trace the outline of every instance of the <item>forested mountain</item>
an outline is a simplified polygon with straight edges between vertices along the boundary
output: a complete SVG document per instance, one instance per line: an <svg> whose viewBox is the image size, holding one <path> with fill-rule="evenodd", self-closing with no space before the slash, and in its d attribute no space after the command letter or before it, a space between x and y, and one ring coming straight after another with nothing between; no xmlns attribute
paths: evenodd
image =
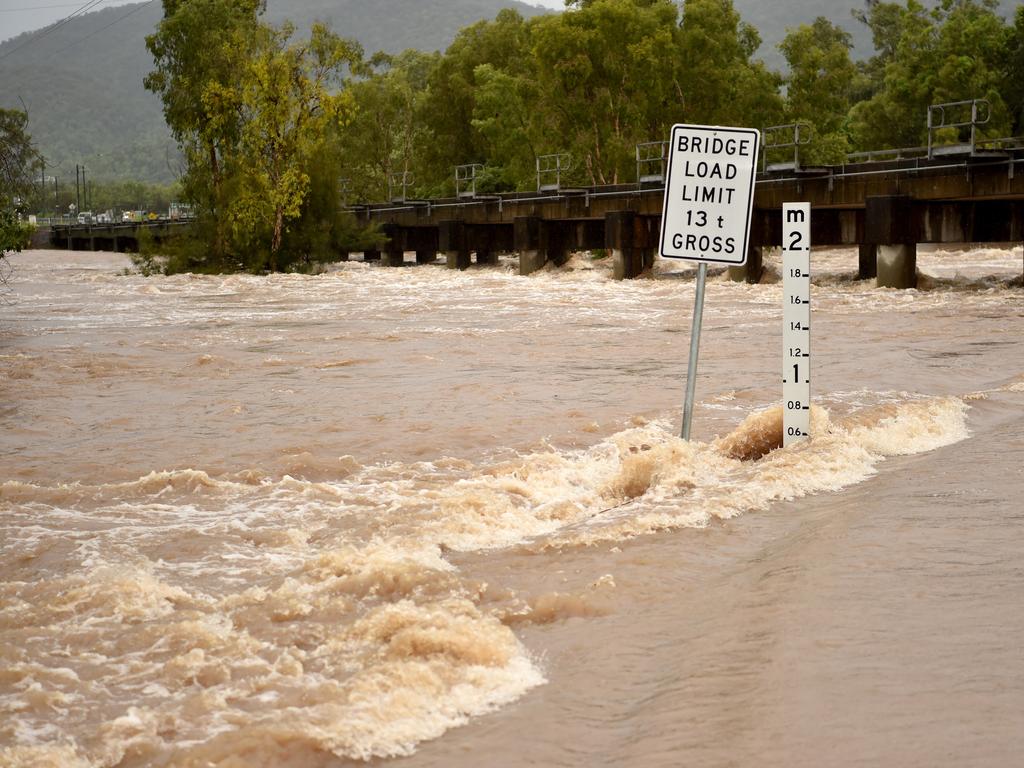
<svg viewBox="0 0 1024 768"><path fill-rule="evenodd" d="M93 178L126 178L167 181L179 175L178 155L162 118L159 100L142 87L142 78L153 66L143 40L161 19L161 2L153 2L115 7L83 16L30 43L26 34L0 44L0 107L28 107L31 132L50 163L47 172L66 180L74 174L76 162L88 165ZM277 23L287 18L303 31L315 20L328 20L336 32L357 39L368 54L379 50L397 52L410 48L428 51L444 49L464 26L482 18L493 18L502 7L512 7L528 18L545 10L513 0L268 0L267 20ZM830 0L827 5L818 0L733 0L743 20L758 29L763 40L758 55L772 69L781 70L785 64L777 48L788 28L810 23L821 14L853 35L856 59L872 54L868 29L854 20L850 11L864 8L864 0ZM1000 8L1008 16L1015 4L1010 0L1001 0Z"/></svg>
<svg viewBox="0 0 1024 768"><path fill-rule="evenodd" d="M31 134L49 162L47 171L73 183L76 162L88 165L94 178L125 178L168 181L178 177L178 154L163 120L159 98L143 89L142 79L152 68L152 60L145 47L145 37L152 32L163 14L160 1L120 6L85 15L20 48L31 32L0 44L0 107L29 109ZM493 18L501 8L513 7L526 17L543 13L543 9L511 0L269 0L266 18L271 22L292 21L301 30L307 30L314 20L327 20L339 34L359 40L368 54L380 50L396 52L406 49L443 50L461 28L479 19Z"/></svg>

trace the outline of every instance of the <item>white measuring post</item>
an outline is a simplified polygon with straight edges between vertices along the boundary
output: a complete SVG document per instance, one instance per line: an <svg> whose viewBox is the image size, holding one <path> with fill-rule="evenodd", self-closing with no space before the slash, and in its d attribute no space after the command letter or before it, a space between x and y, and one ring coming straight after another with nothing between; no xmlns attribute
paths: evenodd
<svg viewBox="0 0 1024 768"><path fill-rule="evenodd" d="M682 124L675 124L672 130L668 151L668 162L659 251L663 258L682 259L699 262L696 288L685 401L681 435L686 441L690 439L706 279L707 263L716 263L735 266L745 264L747 257L760 133L757 129Z"/></svg>
<svg viewBox="0 0 1024 768"><path fill-rule="evenodd" d="M783 394L783 445L787 446L810 437L811 363L810 321L811 317L810 272L810 203L788 203L783 206Z"/></svg>

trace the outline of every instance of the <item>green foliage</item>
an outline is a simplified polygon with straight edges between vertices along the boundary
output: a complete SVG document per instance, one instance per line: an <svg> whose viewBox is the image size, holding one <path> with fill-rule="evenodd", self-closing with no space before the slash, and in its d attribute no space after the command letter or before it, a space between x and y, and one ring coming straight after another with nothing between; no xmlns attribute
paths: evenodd
<svg viewBox="0 0 1024 768"><path fill-rule="evenodd" d="M986 97L992 104L992 119L982 135L1005 135L1011 128L1010 112L1002 96L1010 38L1005 23L996 13L994 0L943 0L931 11L915 0L906 0L906 4L872 2L863 18L871 28L878 50L876 57L865 67L865 74L873 80L873 94L853 107L850 113L850 127L856 148L873 149L922 145L927 141L926 114L929 105Z"/></svg>
<svg viewBox="0 0 1024 768"><path fill-rule="evenodd" d="M367 72L352 89L359 112L342 139L356 200L383 200L388 173L413 171L417 194L453 193L453 167L476 162L486 166L478 177L478 192L533 188L537 156L567 152L574 162L563 183L612 184L635 179L635 144L663 139L675 121L763 125L778 121L783 110L778 77L752 58L759 44L756 32L742 22L729 0L687 0L682 16L673 0L593 0L571 3L565 13L526 20L514 11L502 11L493 22L480 22L462 30L443 56L405 55L384 61L381 70Z"/></svg>
<svg viewBox="0 0 1024 768"><path fill-rule="evenodd" d="M0 109L0 282L6 282L9 270L5 257L8 252L19 252L28 245L34 228L22 220L21 216L25 212L27 200L33 191L33 179L41 164L41 160L27 131L28 117L24 111Z"/></svg>
<svg viewBox="0 0 1024 768"><path fill-rule="evenodd" d="M429 138L426 132L425 109L427 78L439 59L437 54L424 54L417 51L407 51L399 56L376 55L367 65L359 67L360 79L350 85L349 94L358 108L351 116L350 125L338 135L343 178L349 179L349 202L379 201L385 199L388 192L389 177L409 172L415 186L417 179L430 176L423 169L426 156L429 152ZM444 190L423 191L423 195L436 194Z"/></svg>
<svg viewBox="0 0 1024 768"><path fill-rule="evenodd" d="M183 182L185 198L195 205L198 218L189 236L159 246L167 252L165 271L284 270L327 260L341 248L343 234L352 234L350 223L341 217L338 193L340 157L335 148L338 130L352 119L353 95L344 88L344 71L360 66L362 49L315 23L308 41L293 42L293 26L272 27L259 20L262 4L253 0L164 0L165 19L147 42L157 67L146 79L147 86L161 96L166 118L184 154L187 167Z"/></svg>
<svg viewBox="0 0 1024 768"><path fill-rule="evenodd" d="M1012 124L1011 130L1014 136L1024 133L1024 5L1017 8L1013 26L1008 30L1006 64L1002 90Z"/></svg>
<svg viewBox="0 0 1024 768"><path fill-rule="evenodd" d="M801 150L801 161L807 164L833 164L842 163L849 151L849 141L845 128L846 118L856 92L865 76L859 73L850 56L852 44L850 35L823 17L818 17L812 25L802 25L790 31L779 47L789 65L790 73L786 80L787 90L786 103L787 121L806 123L812 127L811 145Z"/></svg>

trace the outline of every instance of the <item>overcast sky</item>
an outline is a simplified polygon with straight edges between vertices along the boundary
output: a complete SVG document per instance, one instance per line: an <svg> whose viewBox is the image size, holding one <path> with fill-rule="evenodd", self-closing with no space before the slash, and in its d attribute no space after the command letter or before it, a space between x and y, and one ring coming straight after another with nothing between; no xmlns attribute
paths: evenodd
<svg viewBox="0 0 1024 768"><path fill-rule="evenodd" d="M86 4L86 0L71 3L66 0L0 0L0 41L13 37L24 32L40 28L53 23L73 13ZM553 8L564 8L564 0L524 0L528 3ZM99 10L126 4L138 0L103 0L93 8Z"/></svg>

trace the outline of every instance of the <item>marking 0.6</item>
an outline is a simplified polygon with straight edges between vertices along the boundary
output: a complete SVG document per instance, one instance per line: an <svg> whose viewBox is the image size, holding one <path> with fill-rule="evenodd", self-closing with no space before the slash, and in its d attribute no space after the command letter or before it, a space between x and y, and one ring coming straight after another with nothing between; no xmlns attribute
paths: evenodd
<svg viewBox="0 0 1024 768"><path fill-rule="evenodd" d="M811 302L810 287L810 203L788 203L783 205L783 408L783 444L787 446L810 436L810 380L811 376L810 335Z"/></svg>

